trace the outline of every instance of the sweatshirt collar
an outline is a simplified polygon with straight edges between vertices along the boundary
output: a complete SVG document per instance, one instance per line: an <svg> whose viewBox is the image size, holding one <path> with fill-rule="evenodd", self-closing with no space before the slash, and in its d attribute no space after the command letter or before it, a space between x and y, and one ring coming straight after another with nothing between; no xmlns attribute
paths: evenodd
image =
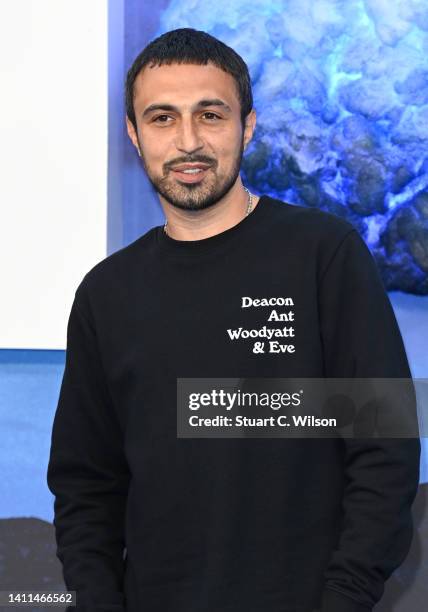
<svg viewBox="0 0 428 612"><path fill-rule="evenodd" d="M163 252L176 256L198 254L212 251L234 239L238 238L260 222L261 218L266 214L267 202L267 197L262 194L257 204L250 214L233 226L219 233L204 239L192 240L178 240L171 237L165 233L163 225L155 227L156 233L156 241Z"/></svg>

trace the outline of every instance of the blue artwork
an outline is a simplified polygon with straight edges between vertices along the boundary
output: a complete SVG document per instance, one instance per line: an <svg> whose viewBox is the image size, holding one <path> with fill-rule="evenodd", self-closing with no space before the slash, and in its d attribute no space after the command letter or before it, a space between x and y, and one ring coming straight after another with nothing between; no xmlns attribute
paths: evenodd
<svg viewBox="0 0 428 612"><path fill-rule="evenodd" d="M192 27L209 32L238 51L249 65L258 120L254 139L245 155L242 175L245 182L256 190L295 204L317 207L345 218L353 223L372 250L388 290L395 289L428 296L428 2L424 0L233 0L208 4L202 0L172 0L162 13L158 34L180 27Z"/></svg>

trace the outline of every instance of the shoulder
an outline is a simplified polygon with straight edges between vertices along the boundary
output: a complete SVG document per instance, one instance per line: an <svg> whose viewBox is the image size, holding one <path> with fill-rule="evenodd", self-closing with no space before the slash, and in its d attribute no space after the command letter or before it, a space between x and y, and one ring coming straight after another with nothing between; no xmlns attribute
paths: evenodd
<svg viewBox="0 0 428 612"><path fill-rule="evenodd" d="M276 225L282 229L286 227L289 230L297 231L302 238L309 239L313 239L325 241L327 245L330 241L337 242L346 237L351 231L357 231L355 226L350 222L344 218L317 208L311 208L299 205L291 204L287 202L267 196L263 196L264 202L271 208L272 212L271 216Z"/></svg>
<svg viewBox="0 0 428 612"><path fill-rule="evenodd" d="M269 232L272 237L270 241L276 257L280 257L284 250L284 244L287 243L288 247L287 253L292 253L299 265L304 261L312 263L316 269L317 278L321 279L333 260L339 262L338 254L345 254L347 258L368 260L369 251L357 228L347 219L320 209L291 204L283 201L265 196L262 204L267 206L269 228Z"/></svg>
<svg viewBox="0 0 428 612"><path fill-rule="evenodd" d="M76 289L75 294L78 302L85 302L93 296L97 296L97 301L110 297L115 293L124 292L126 283L131 281L135 274L143 274L148 265L150 254L154 241L156 228L152 228L133 242L109 255L97 263L85 273L82 279Z"/></svg>

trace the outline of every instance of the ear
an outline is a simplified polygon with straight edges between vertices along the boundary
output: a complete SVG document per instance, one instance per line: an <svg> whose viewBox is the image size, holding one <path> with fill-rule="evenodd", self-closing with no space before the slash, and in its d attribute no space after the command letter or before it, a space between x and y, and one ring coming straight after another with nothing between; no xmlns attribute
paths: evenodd
<svg viewBox="0 0 428 612"><path fill-rule="evenodd" d="M133 124L127 115L126 116L126 120L127 132L129 137L136 148L140 155L139 146L137 135Z"/></svg>
<svg viewBox="0 0 428 612"><path fill-rule="evenodd" d="M254 109L252 109L245 119L244 136L244 150L251 140L253 135L256 124L256 113Z"/></svg>

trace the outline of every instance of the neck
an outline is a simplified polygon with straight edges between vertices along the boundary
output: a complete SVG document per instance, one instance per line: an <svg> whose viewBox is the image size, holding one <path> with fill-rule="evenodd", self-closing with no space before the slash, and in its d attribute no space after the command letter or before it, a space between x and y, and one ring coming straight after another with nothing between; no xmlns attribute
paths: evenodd
<svg viewBox="0 0 428 612"><path fill-rule="evenodd" d="M166 233L172 238L179 240L198 240L207 238L222 232L232 227L241 221L247 215L248 195L240 181L229 191L227 195L214 205L206 209L200 210L182 210L171 205L160 196L160 200L167 220ZM256 207L260 197L253 195L251 211Z"/></svg>

